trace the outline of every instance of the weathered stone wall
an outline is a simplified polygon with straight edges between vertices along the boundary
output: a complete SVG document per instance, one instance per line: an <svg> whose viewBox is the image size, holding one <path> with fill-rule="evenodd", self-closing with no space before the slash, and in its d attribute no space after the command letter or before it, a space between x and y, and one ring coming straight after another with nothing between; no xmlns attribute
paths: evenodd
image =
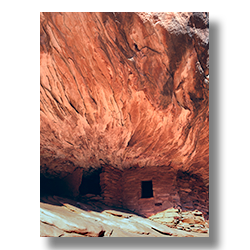
<svg viewBox="0 0 250 250"><path fill-rule="evenodd" d="M209 185L204 183L201 178L200 176L186 172L183 172L179 170L177 173L176 180L176 185L178 188L178 192L182 209L187 210L194 210L196 209L203 212L203 214L206 219L209 218Z"/></svg>
<svg viewBox="0 0 250 250"><path fill-rule="evenodd" d="M122 192L123 206L144 216L149 216L172 207L179 208L185 211L190 210L192 211L196 209L203 212L204 218L209 218L209 186L204 184L202 180L199 176L180 171L176 172L169 166L156 166L149 168L142 168L134 167L123 171L123 188ZM149 198L141 198L141 181L152 181L153 187L153 197Z"/></svg>
<svg viewBox="0 0 250 250"><path fill-rule="evenodd" d="M201 178L197 175L187 172L179 170L177 172L170 166L156 166L149 168L142 168L135 166L125 170L121 170L115 167L108 165L103 165L100 174L100 182L101 194L104 203L110 206L122 207L127 208L137 213L148 217L154 214L173 207L192 211L196 209L202 212L205 218L209 218L209 186L204 184ZM73 173L61 179L50 179L44 178L43 183L42 183L47 193L76 197L80 194L79 190L82 180L83 172L83 168L76 168ZM153 197L147 198L141 198L142 193L141 181L152 181ZM86 185L95 185L96 183L90 183Z"/></svg>
<svg viewBox="0 0 250 250"><path fill-rule="evenodd" d="M103 198L104 203L108 205L113 206L121 207L122 205L122 170L120 170L111 166L105 165L106 166L102 166L102 171L100 174L100 178L101 194Z"/></svg>
<svg viewBox="0 0 250 250"><path fill-rule="evenodd" d="M161 211L171 207L180 205L180 201L176 184L176 176L174 172L170 170L170 168L166 166L162 167L158 166L157 167L145 168L131 168L123 171L123 206L138 213L142 215L149 216L153 214ZM148 181L152 179L153 191L153 197L149 198L141 198L141 181Z"/></svg>

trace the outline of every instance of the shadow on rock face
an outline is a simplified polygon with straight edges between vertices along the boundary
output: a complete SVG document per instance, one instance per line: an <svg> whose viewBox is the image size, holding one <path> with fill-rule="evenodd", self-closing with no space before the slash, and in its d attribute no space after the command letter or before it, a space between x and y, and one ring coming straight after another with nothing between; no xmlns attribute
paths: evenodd
<svg viewBox="0 0 250 250"><path fill-rule="evenodd" d="M79 187L82 181L82 177L83 169L81 168L76 168L73 172L69 174L69 172L66 176L59 178L61 177L50 175L46 177L42 174L40 174L40 195L59 195L69 197L77 197L79 194Z"/></svg>

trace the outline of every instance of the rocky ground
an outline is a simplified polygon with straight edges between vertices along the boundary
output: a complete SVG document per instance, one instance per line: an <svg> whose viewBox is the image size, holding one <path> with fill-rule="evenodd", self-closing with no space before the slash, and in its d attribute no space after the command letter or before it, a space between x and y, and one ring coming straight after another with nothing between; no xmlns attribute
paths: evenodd
<svg viewBox="0 0 250 250"><path fill-rule="evenodd" d="M204 233L208 234L209 232L209 221L206 221L203 216L202 212L198 211L199 210L191 211L186 211L184 212L179 209L173 209L168 209L164 211L150 217L149 218L149 219L167 226L169 227L178 229L183 230L189 232L193 232Z"/></svg>
<svg viewBox="0 0 250 250"><path fill-rule="evenodd" d="M122 209L109 207L103 204L101 200L96 197L86 197L78 201L73 200L56 196L42 196L40 206L40 236L43 237L209 237L209 223L204 218L201 212L195 211L183 212L177 209L169 209L152 216L149 218L144 218L130 211Z"/></svg>

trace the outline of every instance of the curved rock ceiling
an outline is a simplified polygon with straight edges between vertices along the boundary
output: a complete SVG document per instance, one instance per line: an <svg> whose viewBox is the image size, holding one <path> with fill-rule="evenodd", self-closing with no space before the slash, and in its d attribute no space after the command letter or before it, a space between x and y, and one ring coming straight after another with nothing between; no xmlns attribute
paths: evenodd
<svg viewBox="0 0 250 250"><path fill-rule="evenodd" d="M40 118L41 172L46 176L65 176L79 167L86 169L99 168L103 163L122 169L134 166L142 167L169 166L175 171L188 172L202 177L204 184L208 186L209 176L209 51L208 13L188 13L41 13L40 36L41 40L40 71L41 75L40 96Z"/></svg>

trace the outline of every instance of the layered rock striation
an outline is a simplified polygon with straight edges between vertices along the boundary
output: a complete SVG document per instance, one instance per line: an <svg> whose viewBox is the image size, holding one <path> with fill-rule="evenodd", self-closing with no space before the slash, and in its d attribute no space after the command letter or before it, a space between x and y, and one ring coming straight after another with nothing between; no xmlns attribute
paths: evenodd
<svg viewBox="0 0 250 250"><path fill-rule="evenodd" d="M209 235L208 225L200 213L195 212L186 214L173 210L168 210L151 218L144 218L127 210L108 207L99 201L93 201L89 200L84 202L84 203L56 196L48 196L42 198L40 213L40 236L43 237L208 237Z"/></svg>
<svg viewBox="0 0 250 250"><path fill-rule="evenodd" d="M196 185L204 194L205 205L208 210L209 164L209 35L208 30L209 24L208 13L41 13L40 21L40 63L41 67L40 88L41 173L43 177L53 179L63 179L68 178L71 186L75 184L74 190L76 194L81 183L82 171L101 168L101 166L111 166L122 171L135 167L142 168L166 167L178 187L179 199L184 202L195 189L195 177L198 181ZM194 180L183 186L184 173ZM73 177L68 176L73 173Z"/></svg>

